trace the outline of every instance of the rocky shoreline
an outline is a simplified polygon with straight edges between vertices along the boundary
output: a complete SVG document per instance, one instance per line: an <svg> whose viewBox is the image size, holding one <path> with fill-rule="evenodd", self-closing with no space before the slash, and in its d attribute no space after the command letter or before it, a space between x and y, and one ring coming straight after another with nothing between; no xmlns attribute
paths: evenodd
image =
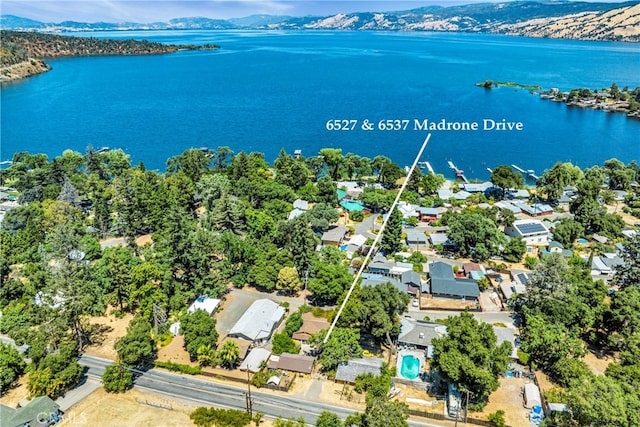
<svg viewBox="0 0 640 427"><path fill-rule="evenodd" d="M46 72L53 68L43 61L35 58L31 58L28 60L0 68L0 83L8 82L22 79L31 76Z"/></svg>

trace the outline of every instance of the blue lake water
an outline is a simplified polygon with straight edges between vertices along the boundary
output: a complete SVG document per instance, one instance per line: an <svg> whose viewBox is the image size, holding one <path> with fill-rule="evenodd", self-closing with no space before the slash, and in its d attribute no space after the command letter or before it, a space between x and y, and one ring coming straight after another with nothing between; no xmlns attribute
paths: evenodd
<svg viewBox="0 0 640 427"><path fill-rule="evenodd" d="M1 87L1 160L10 159L15 151L43 152L56 157L67 147L84 153L87 146L121 148L131 155L134 164L143 159L147 167L164 171L166 159L191 147L228 145L233 151L261 151L272 161L283 147L289 154L300 148L305 156L316 155L321 147L335 147L367 157L386 155L402 166L411 164L427 132L413 129L414 120L476 122L482 127L484 119L523 123L523 131L434 131L422 160L429 160L436 171L451 177L446 161L451 160L470 177L488 178L486 168L511 163L540 173L558 161L569 161L584 168L615 157L627 162L640 159L640 120L628 120L624 115L577 108L542 100L522 89L506 88L487 90L473 86L488 79L538 85L566 90L579 87L604 88L616 82L620 88L640 86L640 57L637 44L536 39L489 35L443 33L206 31L139 32L89 33L93 37L138 38L175 43L217 43L222 48L214 51L188 51L156 56L70 58L51 60L53 71ZM406 131L379 131L376 123L386 119L410 120ZM333 119L358 120L354 131L327 131L326 122ZM364 119L375 125L372 131L361 130Z"/></svg>

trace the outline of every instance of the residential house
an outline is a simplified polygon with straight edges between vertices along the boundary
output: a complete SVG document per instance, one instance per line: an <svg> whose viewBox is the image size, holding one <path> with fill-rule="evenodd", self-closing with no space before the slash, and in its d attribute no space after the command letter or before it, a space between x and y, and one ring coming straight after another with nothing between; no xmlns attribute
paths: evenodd
<svg viewBox="0 0 640 427"><path fill-rule="evenodd" d="M267 365L271 368L291 372L295 372L305 374L309 374L312 372L315 358L311 356L293 354L289 353L282 353L275 363L270 363Z"/></svg>
<svg viewBox="0 0 640 427"><path fill-rule="evenodd" d="M452 191L448 189L440 189L437 191L439 199L446 200L452 199L459 200L465 200L472 195L467 191L463 190L455 193Z"/></svg>
<svg viewBox="0 0 640 427"><path fill-rule="evenodd" d="M447 334L446 326L441 324L416 320L409 318L401 318L401 330L398 339L398 346L414 349L424 350L427 357L431 357L433 352L432 340L435 338L441 338Z"/></svg>
<svg viewBox="0 0 640 427"><path fill-rule="evenodd" d="M316 317L310 312L302 314L303 323L300 328L297 332L293 333L292 338L299 341L303 344L307 344L311 336L323 329L327 329L330 325L326 318L322 318Z"/></svg>
<svg viewBox="0 0 640 427"><path fill-rule="evenodd" d="M426 249L427 243L427 238L424 232L407 232L406 242L408 246L413 246L417 249L421 248L421 247Z"/></svg>
<svg viewBox="0 0 640 427"><path fill-rule="evenodd" d="M352 259L354 255L358 253L363 246L367 239L364 235L358 234L352 236L349 240L342 245L341 248L345 253L348 259Z"/></svg>
<svg viewBox="0 0 640 427"><path fill-rule="evenodd" d="M202 310L206 312L211 316L216 311L220 304L221 300L219 299L210 298L207 296L200 296L188 307L187 312L189 313L193 313L197 310Z"/></svg>
<svg viewBox="0 0 640 427"><path fill-rule="evenodd" d="M45 427L59 422L62 418L62 413L59 405L47 396L40 396L34 398L26 405L16 409L0 403L0 419L2 427Z"/></svg>
<svg viewBox="0 0 640 427"><path fill-rule="evenodd" d="M293 209L289 214L287 219L291 220L301 215L306 212L309 208L309 202L305 200L301 199L298 199L293 202Z"/></svg>
<svg viewBox="0 0 640 427"><path fill-rule="evenodd" d="M322 236L321 240L323 245L332 246L340 246L343 242L348 232L347 228L343 226L334 226L326 231Z"/></svg>
<svg viewBox="0 0 640 427"><path fill-rule="evenodd" d="M502 209L507 209L511 211L516 215L520 214L522 212L521 208L517 207L517 206L510 202L505 200L501 200L501 201L494 203L494 206Z"/></svg>
<svg viewBox="0 0 640 427"><path fill-rule="evenodd" d="M466 183L462 184L462 189L470 193L485 193L489 190L490 190L495 187L494 186L490 181L484 181L486 182L478 183Z"/></svg>
<svg viewBox="0 0 640 427"><path fill-rule="evenodd" d="M513 224L505 228L505 234L511 237L521 237L525 242L527 246L542 247L548 246L549 242L549 231L541 221L529 219L521 219L513 222Z"/></svg>
<svg viewBox="0 0 640 427"><path fill-rule="evenodd" d="M430 291L433 297L444 298L449 298L467 300L478 301L480 295L480 291L475 280L466 278L458 278L454 276L452 265L442 262L434 262L429 264L430 286Z"/></svg>
<svg viewBox="0 0 640 427"><path fill-rule="evenodd" d="M369 373L376 375L380 375L382 367L384 363L384 359L371 357L364 357L357 359L352 359L345 363L339 364L336 371L335 380L337 382L354 384L358 375Z"/></svg>
<svg viewBox="0 0 640 427"><path fill-rule="evenodd" d="M266 299L261 299L255 301L247 310L230 330L227 336L245 339L257 343L261 343L266 341L270 338L273 331L281 321L285 313L285 308L270 300Z"/></svg>
<svg viewBox="0 0 640 427"><path fill-rule="evenodd" d="M254 373L260 371L262 368L262 364L268 360L271 355L271 351L264 348L257 347L252 349L250 353L244 359L239 368L240 370L244 371L248 370Z"/></svg>
<svg viewBox="0 0 640 427"><path fill-rule="evenodd" d="M513 281L504 281L500 283L499 287L501 291L503 302L507 303L517 294L522 294L526 293L527 289L525 285L517 283Z"/></svg>
<svg viewBox="0 0 640 427"><path fill-rule="evenodd" d="M521 209L521 211L525 213L530 216L534 216L549 215L553 213L553 209L550 205L538 203L531 205L526 204L521 202L513 201L512 204L517 207Z"/></svg>
<svg viewBox="0 0 640 427"><path fill-rule="evenodd" d="M550 242L546 249L541 249L540 252L543 258L553 253L558 253L567 258L573 256L573 251L564 248L564 247L561 243L554 240Z"/></svg>
<svg viewBox="0 0 640 427"><path fill-rule="evenodd" d="M438 208L420 207L417 210L419 220L422 222L433 222L438 220L440 215Z"/></svg>
<svg viewBox="0 0 640 427"><path fill-rule="evenodd" d="M376 273L364 273L361 275L361 279L360 287L369 286L377 286L386 283L390 283L402 293L407 293L415 297L419 296L421 285L418 273L412 272L406 272L409 273L414 273L416 274L407 274L403 275L404 279L400 279ZM419 278L416 280L416 276ZM402 280L407 280L406 282Z"/></svg>

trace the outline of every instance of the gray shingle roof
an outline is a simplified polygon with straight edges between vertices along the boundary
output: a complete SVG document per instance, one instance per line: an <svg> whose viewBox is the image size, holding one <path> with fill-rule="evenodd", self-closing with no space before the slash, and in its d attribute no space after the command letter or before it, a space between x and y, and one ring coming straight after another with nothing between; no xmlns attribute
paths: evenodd
<svg viewBox="0 0 640 427"><path fill-rule="evenodd" d="M469 279L455 278L453 274L453 269L451 265L441 262L435 262L428 265L431 279L431 294L460 297L468 297L479 298L480 292L476 281Z"/></svg>

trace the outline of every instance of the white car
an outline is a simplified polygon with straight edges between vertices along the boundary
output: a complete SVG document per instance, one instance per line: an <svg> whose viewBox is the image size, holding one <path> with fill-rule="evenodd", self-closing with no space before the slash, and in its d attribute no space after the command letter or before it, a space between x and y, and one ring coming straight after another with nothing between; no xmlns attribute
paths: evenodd
<svg viewBox="0 0 640 427"><path fill-rule="evenodd" d="M419 305L419 300L416 298L414 298L412 303L413 307L418 307Z"/></svg>

